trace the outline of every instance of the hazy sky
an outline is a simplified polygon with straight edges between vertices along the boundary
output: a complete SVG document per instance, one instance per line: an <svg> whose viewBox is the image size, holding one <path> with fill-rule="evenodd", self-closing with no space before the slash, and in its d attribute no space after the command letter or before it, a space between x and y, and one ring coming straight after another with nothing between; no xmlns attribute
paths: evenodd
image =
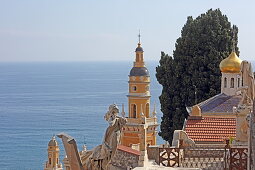
<svg viewBox="0 0 255 170"><path fill-rule="evenodd" d="M211 8L215 9L220 8L224 15L225 13L231 22L239 27L239 40L240 54L242 59L255 60L254 48L255 32L255 0L0 0L0 61L63 61L118 60L133 60L138 38L137 39L138 30L141 29L142 39L142 45L144 49L146 60L159 60L161 50L172 55L176 39L180 36L181 29L185 23L188 16L196 17Z"/></svg>

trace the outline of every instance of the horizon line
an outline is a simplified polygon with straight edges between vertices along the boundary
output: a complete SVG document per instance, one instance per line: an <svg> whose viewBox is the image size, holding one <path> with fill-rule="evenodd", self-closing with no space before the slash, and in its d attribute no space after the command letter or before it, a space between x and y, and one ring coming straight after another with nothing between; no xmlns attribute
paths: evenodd
<svg viewBox="0 0 255 170"><path fill-rule="evenodd" d="M26 61L22 61L19 60L15 61L0 61L0 63L54 63L59 62L59 63L63 62L61 63L74 62L131 62L129 61L133 62L133 60L41 60L35 61L37 60ZM145 61L145 63L148 62L158 62L161 60L149 60Z"/></svg>

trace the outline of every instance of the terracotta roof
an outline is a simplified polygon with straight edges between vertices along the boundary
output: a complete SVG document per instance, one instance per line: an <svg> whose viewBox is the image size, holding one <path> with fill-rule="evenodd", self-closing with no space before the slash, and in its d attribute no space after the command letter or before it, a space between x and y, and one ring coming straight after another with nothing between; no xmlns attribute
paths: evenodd
<svg viewBox="0 0 255 170"><path fill-rule="evenodd" d="M233 112L233 108L234 106L237 107L237 106L241 100L242 97L237 95L233 96L229 96L223 93L221 93L199 104L199 105L201 109L202 113L222 113L224 112L231 113Z"/></svg>
<svg viewBox="0 0 255 170"><path fill-rule="evenodd" d="M186 123L185 130L187 134L190 138L196 142L224 142L224 139L231 137L235 137L236 135L236 119L234 118L219 118L203 117L200 119L194 119L191 117L189 117Z"/></svg>
<svg viewBox="0 0 255 170"><path fill-rule="evenodd" d="M127 152L132 154L137 155L139 156L141 153L142 152L133 149L129 147L122 145L118 145L117 149L122 151Z"/></svg>

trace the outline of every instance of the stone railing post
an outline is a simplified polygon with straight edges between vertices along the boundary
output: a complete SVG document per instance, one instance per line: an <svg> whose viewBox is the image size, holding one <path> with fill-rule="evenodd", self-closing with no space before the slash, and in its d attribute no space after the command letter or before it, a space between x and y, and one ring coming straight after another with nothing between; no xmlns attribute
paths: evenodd
<svg viewBox="0 0 255 170"><path fill-rule="evenodd" d="M230 148L230 140L228 139L226 139L226 144L224 148L224 169L227 170L229 167L229 160L227 160L231 158L228 157L228 153Z"/></svg>

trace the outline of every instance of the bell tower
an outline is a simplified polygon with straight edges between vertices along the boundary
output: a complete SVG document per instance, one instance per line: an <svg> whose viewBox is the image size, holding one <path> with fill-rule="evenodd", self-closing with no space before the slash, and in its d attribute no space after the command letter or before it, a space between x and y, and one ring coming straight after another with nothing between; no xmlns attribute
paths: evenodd
<svg viewBox="0 0 255 170"><path fill-rule="evenodd" d="M149 72L145 65L144 60L143 49L141 46L140 37L141 37L139 33L139 40L138 45L135 51L135 60L132 68L129 75L129 79L128 84L129 88L129 92L127 96L128 98L128 110L127 123L122 132L121 144L126 146L133 147L133 148L141 151L145 149L147 145L156 145L156 138L157 134L156 129L158 125L155 110L151 115L150 112L150 77Z"/></svg>
<svg viewBox="0 0 255 170"><path fill-rule="evenodd" d="M48 160L45 165L44 170L63 170L62 165L59 161L59 147L57 142L54 135L50 141L49 140L48 147Z"/></svg>
<svg viewBox="0 0 255 170"><path fill-rule="evenodd" d="M150 77L148 69L145 66L143 55L143 48L141 47L140 38L140 33L139 36L139 42L137 47L135 51L136 55L134 63L129 75L129 94L127 95L128 99L129 117L130 118L141 118L143 114L147 118L149 117L150 109L150 81Z"/></svg>

